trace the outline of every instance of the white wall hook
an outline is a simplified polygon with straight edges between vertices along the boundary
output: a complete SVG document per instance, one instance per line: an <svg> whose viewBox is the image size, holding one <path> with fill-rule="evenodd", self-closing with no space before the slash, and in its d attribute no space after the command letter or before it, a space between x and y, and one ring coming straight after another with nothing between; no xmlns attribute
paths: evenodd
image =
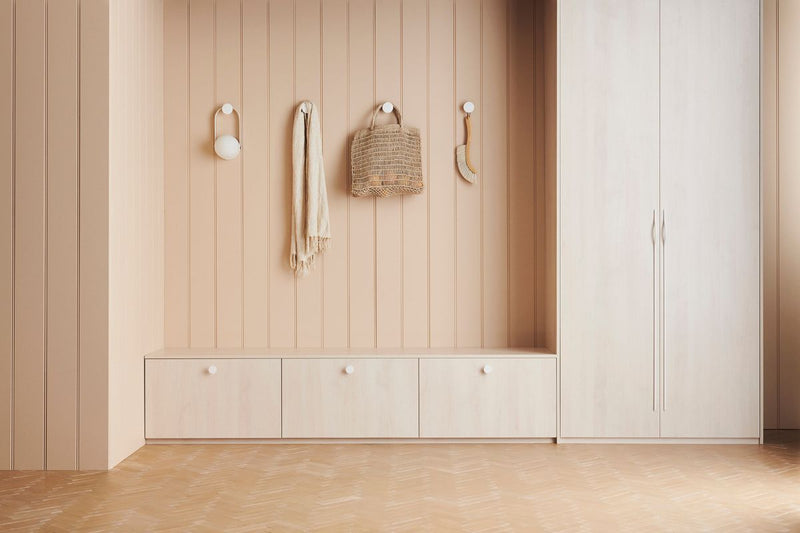
<svg viewBox="0 0 800 533"><path fill-rule="evenodd" d="M217 368L215 365L212 365L208 367L208 372L210 375L214 375L216 374L218 369Z"/></svg>
<svg viewBox="0 0 800 533"><path fill-rule="evenodd" d="M382 106L382 111L385 113L389 113L393 112L394 108L393 104L392 103L387 101L388 102L383 103Z"/></svg>
<svg viewBox="0 0 800 533"><path fill-rule="evenodd" d="M347 365L344 370L347 375L351 375L354 373L354 369L355 370L353 365Z"/></svg>
<svg viewBox="0 0 800 533"><path fill-rule="evenodd" d="M493 370L492 366L487 364L482 368L482 372L487 375L491 373Z"/></svg>
<svg viewBox="0 0 800 533"><path fill-rule="evenodd" d="M462 107L464 112L468 114L470 114L475 111L475 106L473 102L471 101L466 101L463 105Z"/></svg>

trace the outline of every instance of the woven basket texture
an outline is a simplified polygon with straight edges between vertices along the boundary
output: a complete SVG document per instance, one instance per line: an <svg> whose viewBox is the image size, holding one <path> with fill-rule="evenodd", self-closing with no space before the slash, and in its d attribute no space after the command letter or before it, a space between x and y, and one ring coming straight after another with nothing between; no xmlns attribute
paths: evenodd
<svg viewBox="0 0 800 533"><path fill-rule="evenodd" d="M373 115L371 127L356 132L351 147L352 195L356 197L376 196L383 197L405 194L420 194L423 190L423 183L420 134L418 129L403 125L401 115L398 109L394 109L398 124L375 126L375 122L380 106Z"/></svg>

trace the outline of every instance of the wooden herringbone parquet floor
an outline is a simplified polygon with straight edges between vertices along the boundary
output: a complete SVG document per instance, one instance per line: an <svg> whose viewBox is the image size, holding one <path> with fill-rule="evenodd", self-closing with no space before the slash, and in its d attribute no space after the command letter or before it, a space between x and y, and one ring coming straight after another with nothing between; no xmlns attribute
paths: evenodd
<svg viewBox="0 0 800 533"><path fill-rule="evenodd" d="M785 442L766 446L639 446L483 444L403 445L197 445L144 447L110 473L43 472L0 472L0 531L49 531L591 531L800 531L800 445Z"/></svg>

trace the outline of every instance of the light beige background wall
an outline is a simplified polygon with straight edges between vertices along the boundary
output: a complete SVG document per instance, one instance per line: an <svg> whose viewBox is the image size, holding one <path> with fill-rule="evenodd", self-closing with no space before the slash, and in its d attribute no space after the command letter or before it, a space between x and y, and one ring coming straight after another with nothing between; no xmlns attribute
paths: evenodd
<svg viewBox="0 0 800 533"><path fill-rule="evenodd" d="M121 55L123 39L159 42L162 28L124 11L128 7L148 5L154 21L163 16L158 2L114 1L110 10L108 0L1 0L0 7L0 104L5 119L0 129L0 197L3 203L0 225L0 468L33 469L106 469L142 441L143 430L141 410L143 354L159 335L163 288L159 280L163 231L160 225L161 164L159 52L152 46ZM145 55L156 71L151 86L134 83L144 76ZM111 84L109 74L110 34L115 55ZM110 13L116 27L109 32ZM144 253L151 254L154 261L145 261ZM152 103L152 114L142 112Z"/></svg>
<svg viewBox="0 0 800 533"><path fill-rule="evenodd" d="M765 0L762 19L764 23L762 113L763 119L762 142L764 241L764 401L765 428L800 429L800 299L800 217L796 206L800 195L800 154L796 147L800 139L800 108L796 96L800 91L800 2L796 0Z"/></svg>
<svg viewBox="0 0 800 533"><path fill-rule="evenodd" d="M164 331L164 206L163 67L163 0L112 0L109 7L109 122L110 126L109 153L109 350L109 466L113 466L144 444L144 374L143 355L163 347Z"/></svg>
<svg viewBox="0 0 800 533"><path fill-rule="evenodd" d="M555 345L555 210L554 159L545 159L545 93L556 94L542 75L546 67L555 72L555 63L545 53L547 11L554 21L554 3L507 0L165 0L165 173L166 346L171 347L377 347ZM303 98L315 101L321 107L325 160L334 243L309 277L296 280L288 267L291 156L290 133L294 109ZM426 186L424 195L379 200L350 198L348 192L348 143L353 131L367 126L373 107L388 99L399 105L407 124L421 128ZM224 102L232 102L242 113L244 151L238 159L226 162L213 156L212 147L213 112ZM467 98L477 103L473 121L473 160L481 173L477 186L459 179L454 163L454 146L463 143L463 115L458 109ZM222 131L231 131L236 124L225 118Z"/></svg>

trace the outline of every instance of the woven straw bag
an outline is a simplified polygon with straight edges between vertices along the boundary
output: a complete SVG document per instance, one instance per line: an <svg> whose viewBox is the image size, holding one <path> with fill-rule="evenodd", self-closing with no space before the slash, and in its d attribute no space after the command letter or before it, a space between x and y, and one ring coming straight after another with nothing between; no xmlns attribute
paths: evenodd
<svg viewBox="0 0 800 533"><path fill-rule="evenodd" d="M374 196L385 197L402 194L420 194L423 188L420 133L418 129L403 125L401 114L398 108L394 108L397 124L375 126L376 117L381 108L380 105L374 112L370 127L359 131L355 134L351 147L352 195L356 197Z"/></svg>

